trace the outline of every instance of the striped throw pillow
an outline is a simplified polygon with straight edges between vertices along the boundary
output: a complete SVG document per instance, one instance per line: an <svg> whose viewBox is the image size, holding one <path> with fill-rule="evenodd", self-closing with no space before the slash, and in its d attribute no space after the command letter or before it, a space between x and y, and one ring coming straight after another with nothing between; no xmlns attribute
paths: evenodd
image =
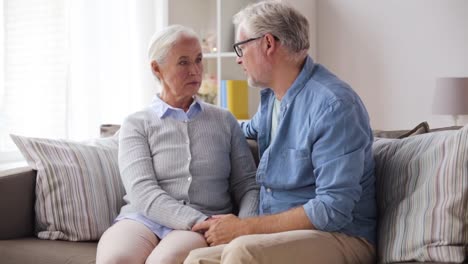
<svg viewBox="0 0 468 264"><path fill-rule="evenodd" d="M377 184L376 189L379 212L378 243L379 262L384 263L415 261L449 262L460 263L467 259L466 250L468 241L468 126L456 131L447 131L425 134L402 139L376 139L373 146L376 169Z"/></svg>
<svg viewBox="0 0 468 264"><path fill-rule="evenodd" d="M11 135L11 137L33 169L37 170L35 211L36 217L36 228L37 236L42 239L80 241L98 240L102 234L112 223L123 204L124 189L120 177L117 160L118 146L118 137L104 138L82 143L63 140L33 138Z"/></svg>

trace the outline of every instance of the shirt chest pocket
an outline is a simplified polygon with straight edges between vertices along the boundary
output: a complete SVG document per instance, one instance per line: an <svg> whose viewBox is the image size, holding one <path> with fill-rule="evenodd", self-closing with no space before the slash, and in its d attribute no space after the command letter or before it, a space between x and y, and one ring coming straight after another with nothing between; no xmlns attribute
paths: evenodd
<svg viewBox="0 0 468 264"><path fill-rule="evenodd" d="M277 186L281 188L290 189L300 188L301 187L315 183L314 182L314 178L311 159L310 156L311 155L310 150L306 149L287 149L282 151L278 157L275 161L277 163L274 167L277 172L271 172L270 176L271 175L275 175L272 178L272 184Z"/></svg>

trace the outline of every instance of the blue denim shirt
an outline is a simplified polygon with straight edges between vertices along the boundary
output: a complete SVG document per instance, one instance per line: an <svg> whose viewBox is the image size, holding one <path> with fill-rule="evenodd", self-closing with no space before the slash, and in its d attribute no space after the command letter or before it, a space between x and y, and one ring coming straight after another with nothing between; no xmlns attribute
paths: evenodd
<svg viewBox="0 0 468 264"><path fill-rule="evenodd" d="M359 97L351 88L321 65L315 63L308 56L300 73L281 101L278 124L275 138L270 143L271 115L274 99L274 92L268 88L261 91L261 102L258 111L251 120L240 124L246 137L256 138L259 146L260 161L257 173L257 181L261 185L260 198L260 214L274 214L302 205L311 222L317 229L330 232L340 232L353 236L362 237L375 244L376 218L374 163L372 153L373 138L366 109Z"/></svg>

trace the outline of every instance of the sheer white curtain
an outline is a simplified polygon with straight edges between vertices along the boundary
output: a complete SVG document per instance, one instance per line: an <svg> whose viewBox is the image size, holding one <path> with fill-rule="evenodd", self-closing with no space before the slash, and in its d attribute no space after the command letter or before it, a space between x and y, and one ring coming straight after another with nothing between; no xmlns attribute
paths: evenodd
<svg viewBox="0 0 468 264"><path fill-rule="evenodd" d="M157 13L161 13L161 0L140 0L136 1L118 0L0 0L2 5L2 49L0 56L2 63L0 81L0 163L18 159L16 149L9 137L9 133L39 137L62 138L81 140L98 136L100 123L120 123L124 117L146 105L151 99L157 86L150 72L146 57L147 43L156 28Z"/></svg>
<svg viewBox="0 0 468 264"><path fill-rule="evenodd" d="M86 0L82 1L71 1L71 22L70 26L71 58L70 82L72 88L69 95L71 111L69 137L74 138L86 138L95 135L100 124L105 123L120 123L123 117L145 105L151 98L155 83L152 77L146 58L146 50L148 41L155 29L155 8L154 1L102 0Z"/></svg>

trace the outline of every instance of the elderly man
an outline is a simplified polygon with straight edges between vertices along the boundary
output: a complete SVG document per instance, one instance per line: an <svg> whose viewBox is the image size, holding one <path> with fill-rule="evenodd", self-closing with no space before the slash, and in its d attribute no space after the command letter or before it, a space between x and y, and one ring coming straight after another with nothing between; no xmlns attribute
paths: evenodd
<svg viewBox="0 0 468 264"><path fill-rule="evenodd" d="M237 61L247 74L249 84L262 89L260 107L253 119L242 124L244 135L257 139L261 157L256 179L261 186L259 212L261 216L241 219L233 215L220 215L194 226L191 230L204 232L207 243L213 247L193 250L187 258L185 263L344 263L373 263L375 259L375 246L376 216L374 164L371 149L373 139L367 112L358 95L345 83L321 65L315 63L307 54L309 46L308 23L305 17L285 3L274 1L265 1L248 6L234 17L234 23L238 25L237 38L239 42L233 45L238 56Z"/></svg>

